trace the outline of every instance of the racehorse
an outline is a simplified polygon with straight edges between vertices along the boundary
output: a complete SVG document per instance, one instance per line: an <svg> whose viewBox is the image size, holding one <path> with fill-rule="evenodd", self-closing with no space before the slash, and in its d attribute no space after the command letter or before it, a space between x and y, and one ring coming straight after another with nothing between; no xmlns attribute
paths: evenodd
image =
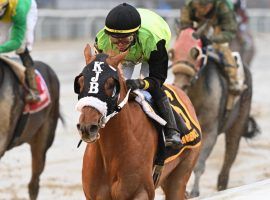
<svg viewBox="0 0 270 200"><path fill-rule="evenodd" d="M77 126L79 132L83 140L88 142L83 158L82 179L83 188L86 199L90 200L98 199L115 200L138 199L154 199L155 191L155 187L161 186L164 191L167 200L180 199L184 199L187 182L191 174L199 153L200 145L194 146L194 148L185 148L180 155L177 154L172 160L165 162L165 166L157 185L154 185L152 174L154 158L157 152L158 140L158 134L157 130L151 121L146 115L139 104L133 100L127 101L129 94L119 63L124 59L126 53L122 53L114 56L108 56L108 54L91 55L90 48L88 44L85 50L86 66L80 75L75 78L74 84L75 92L81 97L77 105L81 113L79 119ZM197 121L193 107L185 93L179 89L174 88L179 97L183 100L191 116Z"/></svg>
<svg viewBox="0 0 270 200"><path fill-rule="evenodd" d="M31 180L28 186L29 194L31 200L37 199L39 188L39 184L40 176L44 169L47 149L51 146L54 139L58 118L60 117L59 108L59 82L57 77L53 70L47 65L39 61L35 62L35 67L42 75L47 85L51 100L50 104L42 110L28 115L24 120L20 120L25 107L24 96L26 91L24 86L20 83L19 79L11 69L7 63L1 60L0 61L0 109L1 113L0 126L0 159L6 151L11 149L24 143L28 143L31 147L32 159L32 175ZM14 170L16 169L14 165Z"/></svg>
<svg viewBox="0 0 270 200"><path fill-rule="evenodd" d="M233 106L228 109L228 84L223 72L219 56L209 50L205 55L202 50L202 41L193 36L197 33L192 29L184 29L180 34L174 43L174 47L171 51L172 55L172 69L175 76L174 84L180 88L184 89L193 104L201 126L203 135L202 142L202 149L196 165L194 169L195 179L190 197L199 196L199 184L200 178L205 170L205 163L213 148L216 142L218 135L225 132L225 138L226 142L224 163L218 177L217 189L222 190L227 189L230 170L238 152L239 144L242 137L251 138L259 131L255 120L250 115L250 111L252 96L252 81L250 72L248 68L242 67L242 74L244 78L244 83L247 87L239 97L235 97L235 102Z"/></svg>
<svg viewBox="0 0 270 200"><path fill-rule="evenodd" d="M239 53L241 57L242 61L246 67L250 67L253 59L256 53L255 41L251 32L247 30L245 32L241 32L240 27L238 24L236 35L230 43L231 44L229 44L232 50ZM180 21L176 20L175 21L174 27L176 35L178 35L180 31ZM175 41L174 46L176 45L178 48L178 43L176 42ZM179 53L178 55L176 54L175 56L179 56ZM243 39L245 39L244 43L243 40ZM179 37L177 37L178 39L179 41ZM171 53L172 53L171 49L170 52Z"/></svg>

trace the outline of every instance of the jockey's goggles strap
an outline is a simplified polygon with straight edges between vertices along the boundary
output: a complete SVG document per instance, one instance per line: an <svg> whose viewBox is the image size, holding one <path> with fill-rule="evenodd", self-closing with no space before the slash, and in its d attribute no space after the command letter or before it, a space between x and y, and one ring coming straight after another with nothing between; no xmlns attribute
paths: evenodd
<svg viewBox="0 0 270 200"><path fill-rule="evenodd" d="M117 33L121 34L126 33L132 33L137 31L140 27L140 26L137 27L133 29L125 30L121 30L111 29L106 26L105 25L105 30L106 30L111 33Z"/></svg>
<svg viewBox="0 0 270 200"><path fill-rule="evenodd" d="M144 90L148 89L150 87L150 83L146 80L143 80L145 84L144 88L142 89Z"/></svg>

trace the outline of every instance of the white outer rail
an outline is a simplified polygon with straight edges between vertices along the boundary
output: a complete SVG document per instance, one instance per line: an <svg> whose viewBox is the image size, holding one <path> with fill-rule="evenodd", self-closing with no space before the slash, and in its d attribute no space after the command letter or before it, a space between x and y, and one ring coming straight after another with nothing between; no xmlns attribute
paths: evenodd
<svg viewBox="0 0 270 200"><path fill-rule="evenodd" d="M65 39L88 38L93 39L98 30L103 27L106 15L110 11L106 9L65 10L41 9L39 11L39 17L36 29L36 40L53 39ZM250 19L249 27L251 31L256 32L270 33L270 9L249 9L248 11ZM174 9L170 10L156 10L161 16L165 18L172 30L172 33L175 34L174 27L176 19L179 19L180 13L180 9Z"/></svg>

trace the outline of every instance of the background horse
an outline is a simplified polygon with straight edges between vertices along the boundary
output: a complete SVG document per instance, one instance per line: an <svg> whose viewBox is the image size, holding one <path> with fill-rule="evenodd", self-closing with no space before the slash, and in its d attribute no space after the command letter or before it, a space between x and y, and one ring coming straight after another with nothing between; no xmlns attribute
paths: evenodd
<svg viewBox="0 0 270 200"><path fill-rule="evenodd" d="M106 125L107 120L106 111L116 107L117 113L117 102L119 96L121 101L127 96L127 90L124 79L120 74L120 70L117 66L125 58L125 53L116 56L101 60L100 55L107 56L104 54L100 54L93 56L88 53L90 46L87 46L85 52L86 62L88 65L84 68L87 72L94 71L98 72L98 77L91 76L87 73L83 73L76 78L74 83L76 93L85 95L78 103L83 103L80 106L81 115L77 126L83 140L88 141L83 160L82 178L83 188L86 198L90 200L98 199L115 200L138 199L154 199L155 189L152 176L153 168L153 163L157 151L158 139L158 132L153 124L143 111L140 105L134 101L127 102L121 111L108 121ZM164 169L157 186L161 186L164 191L167 200L180 199L184 199L187 182L198 157L200 145L195 147L186 149L172 161L166 162ZM193 107L184 92L176 88L177 93L182 99L193 118L197 121ZM90 84L90 91L89 88L89 81L97 81L97 79L105 81L103 88L97 92L91 86L102 83L97 82ZM105 71L106 66L116 73L117 74L114 78ZM96 97L88 96L88 91L96 92ZM108 103L101 101L102 98L108 99ZM113 104L110 103L113 99L117 101ZM109 106L102 108L104 104ZM104 65L101 69L101 64Z"/></svg>
<svg viewBox="0 0 270 200"><path fill-rule="evenodd" d="M195 179L191 195L193 197L199 195L199 183L201 175L205 172L205 163L211 152L216 142L218 135L225 132L225 139L226 141L224 163L218 177L217 189L222 190L226 189L228 184L230 170L237 154L241 137L252 138L258 130L255 120L250 115L250 111L252 95L252 81L250 71L245 66L244 68L245 84L247 85L247 89L243 91L231 112L226 109L228 94L228 85L224 75L219 61L213 57L208 56L207 62L202 68L197 71L196 68L198 63L202 63L201 59L203 55L200 49L198 49L202 44L200 39L179 37L181 36L194 35L185 33L191 30L182 30L182 35L179 36L175 42L174 47L180 47L180 43L190 45L189 47L182 47L182 49L175 48L171 50L173 53L173 72L175 76L174 84L180 88L184 88L194 106L199 121L202 128L203 137L202 142L202 149L197 163L194 169ZM178 54L183 49L187 50L186 54L187 58L185 59ZM179 61L175 58L179 58L184 59Z"/></svg>
<svg viewBox="0 0 270 200"><path fill-rule="evenodd" d="M244 65L250 68L251 63L254 57L256 52L255 47L254 39L251 33L247 31L245 33L241 33L238 29L236 36L232 41L230 44L232 50L240 53ZM246 37L244 38L248 41L244 41L247 43L245 44L242 43L244 42L240 42L243 40L242 37ZM244 36L243 36L239 34L244 34Z"/></svg>
<svg viewBox="0 0 270 200"><path fill-rule="evenodd" d="M27 143L31 146L32 160L32 175L31 180L28 186L30 199L33 200L37 198L39 187L39 178L44 168L47 149L53 144L54 137L58 119L60 117L59 110L59 82L57 76L49 66L41 62L35 62L36 69L41 73L48 87L51 98L51 102L47 107L40 111L29 115L28 119L25 123L25 126L22 133L18 137L16 134L17 131L21 131L22 127L18 127L18 122L24 110L24 102L25 90L18 80L14 73L6 63L0 60L0 109L1 113L0 126L0 158L4 155L5 151L9 150L16 146L20 145L23 143ZM13 170L16 170L15 165Z"/></svg>

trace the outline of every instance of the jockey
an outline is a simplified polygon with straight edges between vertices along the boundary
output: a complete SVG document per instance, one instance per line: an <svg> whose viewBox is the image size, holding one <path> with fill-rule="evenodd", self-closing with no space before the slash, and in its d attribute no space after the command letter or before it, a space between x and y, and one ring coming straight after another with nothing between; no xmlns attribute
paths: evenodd
<svg viewBox="0 0 270 200"><path fill-rule="evenodd" d="M251 47L251 40L247 34L248 32L248 25L249 19L246 8L246 1L244 0L232 0L232 1L234 5L234 10L236 14L236 17L238 25L238 32L237 36L243 46L244 49L247 50Z"/></svg>
<svg viewBox="0 0 270 200"><path fill-rule="evenodd" d="M228 77L229 81L229 91L233 94L239 94L242 90L241 86L239 83L237 73L237 65L235 60L229 47L229 43L235 36L237 29L237 24L235 16L233 9L233 3L229 0L186 0L185 5L181 10L181 15L180 20L181 26L181 30L190 27L194 28L198 28L208 21L209 26L213 28L213 32L209 37L209 32L204 34L201 38L204 44L213 44L213 48L214 48L223 56L224 62L224 70Z"/></svg>
<svg viewBox="0 0 270 200"><path fill-rule="evenodd" d="M180 148L182 144L179 131L177 127L173 112L168 99L165 93L161 88L167 77L168 63L168 58L167 49L170 42L171 34L168 24L158 14L146 9L137 9L126 3L124 3L117 6L110 11L106 18L105 27L99 31L96 37L95 48L100 52L108 53L112 51L118 53L123 52L128 50L128 53L123 63L123 72L126 79L127 87L133 90L138 89L143 89L148 91L152 96L162 118L166 120L165 133L166 145L176 149ZM134 68L137 63L142 63L141 74L145 78L135 79L130 79L133 73ZM181 126L185 127L184 121Z"/></svg>
<svg viewBox="0 0 270 200"><path fill-rule="evenodd" d="M26 102L34 103L39 101L40 99L35 78L35 73L34 64L32 59L29 53L32 49L34 38L34 29L37 19L37 8L35 0L0 0L0 54L15 51L20 57L24 66L26 67L25 73L27 82L30 88L28 93L25 98Z"/></svg>
<svg viewBox="0 0 270 200"><path fill-rule="evenodd" d="M234 10L237 16L237 22L240 24L248 24L249 19L246 9L246 1L244 0L232 0L234 6Z"/></svg>

